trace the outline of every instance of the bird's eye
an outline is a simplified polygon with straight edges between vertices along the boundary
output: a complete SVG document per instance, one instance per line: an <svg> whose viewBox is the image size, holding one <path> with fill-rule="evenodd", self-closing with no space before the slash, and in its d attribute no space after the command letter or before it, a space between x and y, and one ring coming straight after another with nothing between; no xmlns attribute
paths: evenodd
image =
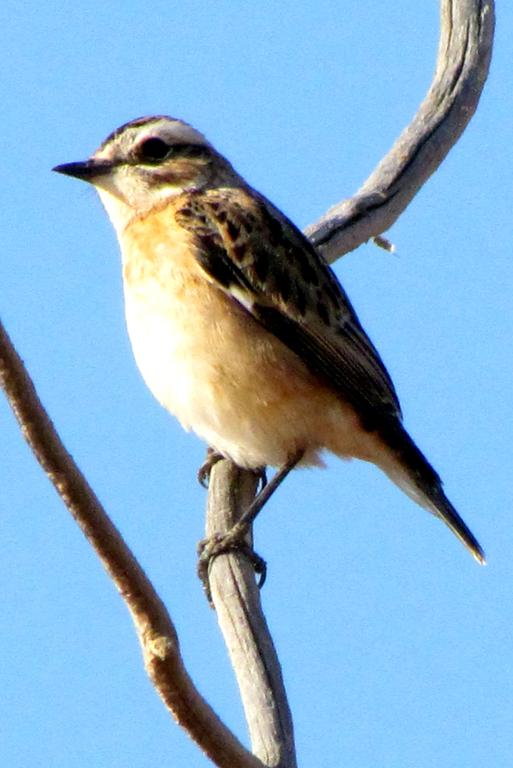
<svg viewBox="0 0 513 768"><path fill-rule="evenodd" d="M141 160L153 162L163 160L169 153L171 148L169 144L159 138L153 137L145 140L138 146L138 155Z"/></svg>

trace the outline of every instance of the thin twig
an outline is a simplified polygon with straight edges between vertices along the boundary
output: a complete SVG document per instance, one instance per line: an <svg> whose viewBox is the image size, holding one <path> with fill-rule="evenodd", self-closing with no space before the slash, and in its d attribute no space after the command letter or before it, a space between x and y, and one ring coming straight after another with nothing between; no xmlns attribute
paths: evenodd
<svg viewBox="0 0 513 768"><path fill-rule="evenodd" d="M391 227L421 187L438 167L456 143L476 109L488 74L492 50L495 18L493 0L441 0L441 30L436 68L431 87L413 119L383 159L354 196L335 205L315 223L306 228L305 232L327 261L331 262L370 239L379 235Z"/></svg>
<svg viewBox="0 0 513 768"><path fill-rule="evenodd" d="M72 458L66 450L40 401L30 378L4 328L0 322L0 382L24 435L34 454L111 577L131 613L141 645L146 669L157 691L175 720L184 728L216 765L225 768L262 768L262 763L246 750L201 696L186 671L181 657L176 630L165 607L148 579Z"/></svg>

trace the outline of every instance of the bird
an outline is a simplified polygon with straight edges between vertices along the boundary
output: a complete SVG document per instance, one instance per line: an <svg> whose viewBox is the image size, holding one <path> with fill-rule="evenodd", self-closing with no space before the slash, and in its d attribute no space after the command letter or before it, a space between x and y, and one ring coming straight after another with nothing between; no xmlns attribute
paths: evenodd
<svg viewBox="0 0 513 768"><path fill-rule="evenodd" d="M180 119L159 115L134 119L111 133L87 160L58 165L52 170L93 184L115 229L121 250L126 321L135 359L145 382L158 401L188 430L194 431L218 455L230 459L241 468L259 471L271 465L284 475L295 466L323 466L323 452L330 452L343 459L354 458L373 463L416 503L443 521L481 565L486 561L481 546L445 494L440 477L405 429L399 400L392 380L337 277L305 235L274 205L250 185L198 130Z"/></svg>

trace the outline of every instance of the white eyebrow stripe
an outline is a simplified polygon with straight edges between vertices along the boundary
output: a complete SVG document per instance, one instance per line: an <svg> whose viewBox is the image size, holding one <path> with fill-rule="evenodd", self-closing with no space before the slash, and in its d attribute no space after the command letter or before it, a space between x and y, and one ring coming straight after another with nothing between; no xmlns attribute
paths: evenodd
<svg viewBox="0 0 513 768"><path fill-rule="evenodd" d="M204 135L185 122L165 116L154 118L140 118L126 124L108 137L92 155L96 158L122 158L128 155L136 145L150 138L158 138L170 145L184 144L201 147L213 148Z"/></svg>
<svg viewBox="0 0 513 768"><path fill-rule="evenodd" d="M181 121L161 118L161 119L139 126L129 127L132 141L139 141L154 137L160 138L170 144L192 144L202 146L211 146L204 136L198 131L188 124Z"/></svg>

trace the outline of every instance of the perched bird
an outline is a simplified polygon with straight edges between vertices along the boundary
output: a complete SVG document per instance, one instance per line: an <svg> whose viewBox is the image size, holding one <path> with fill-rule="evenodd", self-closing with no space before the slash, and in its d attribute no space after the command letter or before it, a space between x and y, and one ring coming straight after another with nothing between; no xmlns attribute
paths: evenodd
<svg viewBox="0 0 513 768"><path fill-rule="evenodd" d="M186 430L192 429L214 449L243 468L260 469L266 466L322 465L321 452L327 449L343 459L353 457L374 463L415 502L443 520L480 563L485 563L482 548L443 492L441 480L403 427L400 406L392 381L337 278L303 234L263 196L254 191L202 134L183 121L163 116L136 118L113 132L87 161L59 165L53 170L93 183L117 232L122 254L127 326L137 363L150 390L165 408L175 415Z"/></svg>

